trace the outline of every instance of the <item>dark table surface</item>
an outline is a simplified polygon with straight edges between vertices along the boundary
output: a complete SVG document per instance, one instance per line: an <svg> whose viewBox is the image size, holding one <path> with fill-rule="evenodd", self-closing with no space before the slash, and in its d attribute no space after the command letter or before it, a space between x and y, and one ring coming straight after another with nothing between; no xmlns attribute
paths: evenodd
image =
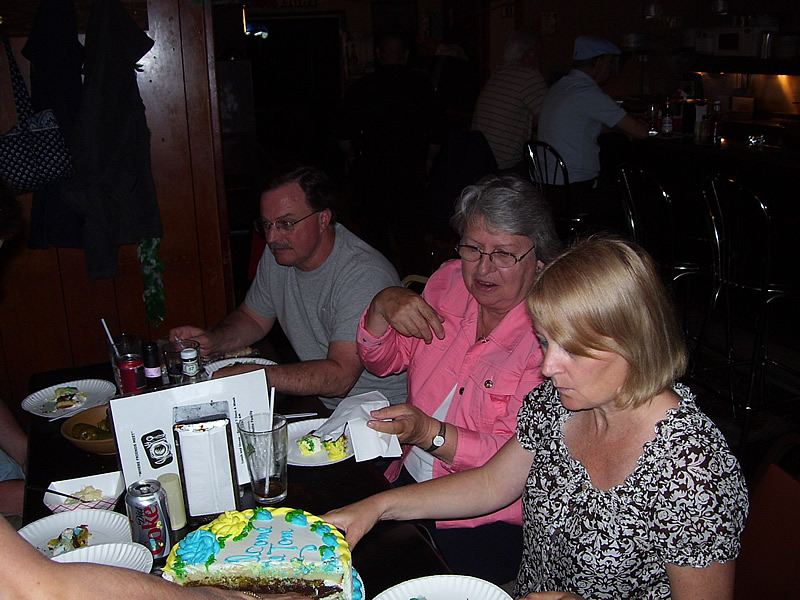
<svg viewBox="0 0 800 600"><path fill-rule="evenodd" d="M363 579L367 600L398 583L418 577L451 572L420 527L411 523L381 522L361 540L353 553L353 564ZM30 421L25 502L23 519L26 524L51 514L42 501L43 493L33 488L44 489L53 481L120 470L117 456L102 456L81 451L60 435L61 421L51 421L32 414ZM318 515L389 488L390 484L372 461L358 463L352 458L332 465L313 467L288 466L289 490L284 505L302 509ZM66 381L97 378L113 381L110 364L103 363L84 367L53 371L33 375L30 380L31 392ZM280 413L316 412L323 416L329 413L316 397L282 397L278 395L275 408ZM116 509L124 514L124 502L122 498Z"/></svg>

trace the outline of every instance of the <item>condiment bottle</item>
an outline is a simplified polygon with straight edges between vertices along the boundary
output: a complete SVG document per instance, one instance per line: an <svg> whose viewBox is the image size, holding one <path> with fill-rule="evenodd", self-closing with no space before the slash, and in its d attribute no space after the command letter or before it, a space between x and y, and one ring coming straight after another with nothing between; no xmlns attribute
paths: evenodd
<svg viewBox="0 0 800 600"><path fill-rule="evenodd" d="M197 349L193 348L186 348L181 351L182 368L183 372L181 382L184 383L193 383L201 381L201 377L200 373L198 355Z"/></svg>
<svg viewBox="0 0 800 600"><path fill-rule="evenodd" d="M712 111L709 120L710 136L714 147L719 148L721 147L723 131L722 115L721 108L721 101L715 100L712 106Z"/></svg>
<svg viewBox="0 0 800 600"><path fill-rule="evenodd" d="M162 378L161 363L158 350L158 346L156 342L148 342L143 344L143 353L144 371L148 389L153 389L161 386L163 382Z"/></svg>
<svg viewBox="0 0 800 600"><path fill-rule="evenodd" d="M661 125L661 135L664 137L671 137L673 134L673 120L671 102L669 96L666 99Z"/></svg>

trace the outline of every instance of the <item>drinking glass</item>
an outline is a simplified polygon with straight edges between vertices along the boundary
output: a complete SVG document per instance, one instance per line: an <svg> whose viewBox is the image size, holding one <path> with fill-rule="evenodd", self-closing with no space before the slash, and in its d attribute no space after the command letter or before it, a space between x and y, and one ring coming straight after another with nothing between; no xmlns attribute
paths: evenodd
<svg viewBox="0 0 800 600"><path fill-rule="evenodd" d="M256 503L262 505L274 505L287 497L287 458L288 444L287 421L282 415L267 413L256 413L239 419L237 426L244 450L250 475L252 492Z"/></svg>

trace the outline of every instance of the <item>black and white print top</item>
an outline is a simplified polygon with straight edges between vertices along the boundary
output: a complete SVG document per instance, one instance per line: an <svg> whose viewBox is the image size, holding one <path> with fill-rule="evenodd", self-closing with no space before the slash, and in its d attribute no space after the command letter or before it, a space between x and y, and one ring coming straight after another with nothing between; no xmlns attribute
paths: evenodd
<svg viewBox="0 0 800 600"><path fill-rule="evenodd" d="M573 413L562 406L557 391L548 379L527 396L518 416L517 438L523 448L535 454L523 495L523 514L525 546L514 598L541 591L564 591L580 595L589 600L650 600L671 598L666 563L699 568L737 558L740 548L740 539L748 509L748 494L737 459L732 455L721 432L697 407L689 389L679 384L673 388L682 400L655 426L655 438L645 444L636 468L623 483L606 491L594 488L583 465L571 457L563 437L563 426Z"/></svg>

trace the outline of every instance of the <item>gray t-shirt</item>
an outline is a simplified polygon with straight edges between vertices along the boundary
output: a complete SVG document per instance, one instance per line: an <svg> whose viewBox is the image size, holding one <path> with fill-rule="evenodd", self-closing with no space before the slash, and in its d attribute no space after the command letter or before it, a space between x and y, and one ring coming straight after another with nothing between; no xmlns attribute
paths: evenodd
<svg viewBox="0 0 800 600"><path fill-rule="evenodd" d="M340 224L335 224L335 245L325 262L315 270L306 272L295 268L278 265L269 249L265 250L260 260L256 277L245 299L246 306L261 317L277 319L301 361L326 359L331 341L355 341L358 323L364 311L376 294L387 287L401 285L396 270L379 252L361 240ZM394 404L404 402L407 394L405 374L378 377L364 370L349 394L354 395L374 390L380 391ZM328 408L335 408L341 399L319 397Z"/></svg>
<svg viewBox="0 0 800 600"><path fill-rule="evenodd" d="M539 119L538 139L551 145L560 155L566 163L570 183L591 180L599 176L600 171L599 147L597 139L604 125L610 128L618 124L627 114L609 95L605 94L595 80L583 71L573 69L550 88L544 98ZM562 184L559 172L557 183Z"/></svg>

